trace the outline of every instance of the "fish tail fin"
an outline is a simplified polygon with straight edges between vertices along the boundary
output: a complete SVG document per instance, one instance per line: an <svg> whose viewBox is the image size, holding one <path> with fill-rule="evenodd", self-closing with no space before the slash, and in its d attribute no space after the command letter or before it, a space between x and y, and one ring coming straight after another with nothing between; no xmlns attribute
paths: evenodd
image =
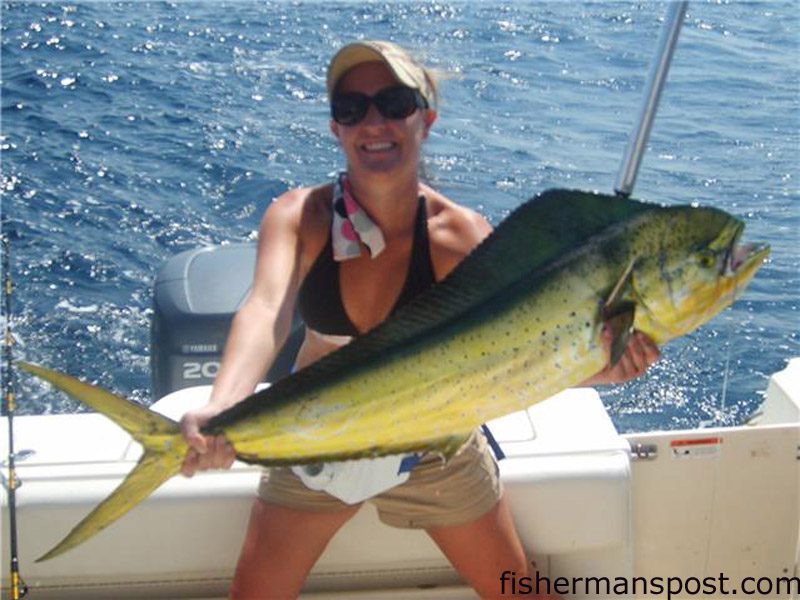
<svg viewBox="0 0 800 600"><path fill-rule="evenodd" d="M50 559L78 545L106 527L129 511L168 479L179 472L188 448L177 423L157 413L96 386L81 381L68 375L30 363L18 362L21 368L38 377L47 381L76 399L105 415L126 431L144 447L144 453L134 469L117 488L70 532L62 541L40 558L36 562Z"/></svg>
<svg viewBox="0 0 800 600"><path fill-rule="evenodd" d="M122 428L147 449L151 447L156 448L163 446L164 442L163 437L181 432L176 422L143 406L116 395L98 386L83 382L69 375L34 364L18 361L16 364L26 371L50 383L74 398L106 416Z"/></svg>
<svg viewBox="0 0 800 600"><path fill-rule="evenodd" d="M104 529L137 505L168 479L179 472L183 461L183 457L161 451L147 450L135 467L118 487L77 525L54 547L36 560L37 563L49 560L77 546Z"/></svg>

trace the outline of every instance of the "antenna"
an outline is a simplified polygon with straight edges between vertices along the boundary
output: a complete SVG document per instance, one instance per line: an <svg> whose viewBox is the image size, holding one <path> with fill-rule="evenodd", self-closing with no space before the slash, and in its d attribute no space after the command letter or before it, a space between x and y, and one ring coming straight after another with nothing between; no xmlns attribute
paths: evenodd
<svg viewBox="0 0 800 600"><path fill-rule="evenodd" d="M615 187L616 194L627 198L632 192L657 110L660 98L668 73L688 4L688 0L670 4L661 32L655 57L652 62L645 87L645 92L636 128L631 134Z"/></svg>

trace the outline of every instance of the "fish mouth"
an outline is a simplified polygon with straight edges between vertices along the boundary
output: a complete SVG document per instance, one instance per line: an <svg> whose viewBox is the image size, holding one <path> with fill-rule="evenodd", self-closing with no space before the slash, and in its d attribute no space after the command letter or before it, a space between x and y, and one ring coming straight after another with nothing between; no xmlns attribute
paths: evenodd
<svg viewBox="0 0 800 600"><path fill-rule="evenodd" d="M723 265L723 275L727 277L741 277L753 272L766 260L770 253L770 245L767 243L753 243L741 244L740 239L744 231L745 227L744 223L738 223L731 240Z"/></svg>

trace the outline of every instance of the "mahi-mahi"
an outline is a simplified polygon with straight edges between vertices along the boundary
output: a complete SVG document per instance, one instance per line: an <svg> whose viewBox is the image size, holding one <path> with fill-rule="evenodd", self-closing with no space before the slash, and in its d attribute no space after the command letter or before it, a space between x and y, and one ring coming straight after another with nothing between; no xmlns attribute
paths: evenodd
<svg viewBox="0 0 800 600"><path fill-rule="evenodd" d="M609 362L600 337L604 324L613 323L612 362L621 354L631 330L638 329L660 344L696 329L734 301L770 253L767 244L738 245L745 224L721 210L688 206L663 206L610 196L565 190L550 190L521 205L445 279L414 299L381 325L336 352L254 394L211 420L203 432L226 435L241 461L266 465L297 464L385 455L411 451L432 451L451 457L476 425L526 407L582 382ZM63 374L33 365L22 366L114 420L145 448L139 463L118 487L41 560L52 558L79 544L116 520L179 471L188 448L175 422L127 400Z"/></svg>

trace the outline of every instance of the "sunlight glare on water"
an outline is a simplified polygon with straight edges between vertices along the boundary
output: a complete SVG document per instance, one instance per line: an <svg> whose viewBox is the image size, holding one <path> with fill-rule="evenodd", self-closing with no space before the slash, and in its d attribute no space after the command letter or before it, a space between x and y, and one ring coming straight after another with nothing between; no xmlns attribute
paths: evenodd
<svg viewBox="0 0 800 600"><path fill-rule="evenodd" d="M14 248L16 331L26 344L17 351L30 360L56 367L141 401L149 401L149 329L153 279L163 261L181 251L203 245L253 240L261 215L272 198L292 187L326 181L343 164L329 129L324 81L326 62L339 45L356 38L389 38L411 47L442 75L443 102L426 151L426 174L444 193L478 210L496 224L523 200L552 186L611 192L666 7L657 3L450 3L434 2L312 4L244 1L227 3L2 3L2 208ZM738 304L707 327L664 348L664 359L642 380L602 393L618 426L625 430L690 427L705 422L740 423L758 407L768 376L800 353L798 326L800 219L798 207L798 11L792 2L751 3L692 3L634 195L651 201L719 206L747 220L747 239L770 241L774 254ZM77 406L24 377L22 413L75 411Z"/></svg>

